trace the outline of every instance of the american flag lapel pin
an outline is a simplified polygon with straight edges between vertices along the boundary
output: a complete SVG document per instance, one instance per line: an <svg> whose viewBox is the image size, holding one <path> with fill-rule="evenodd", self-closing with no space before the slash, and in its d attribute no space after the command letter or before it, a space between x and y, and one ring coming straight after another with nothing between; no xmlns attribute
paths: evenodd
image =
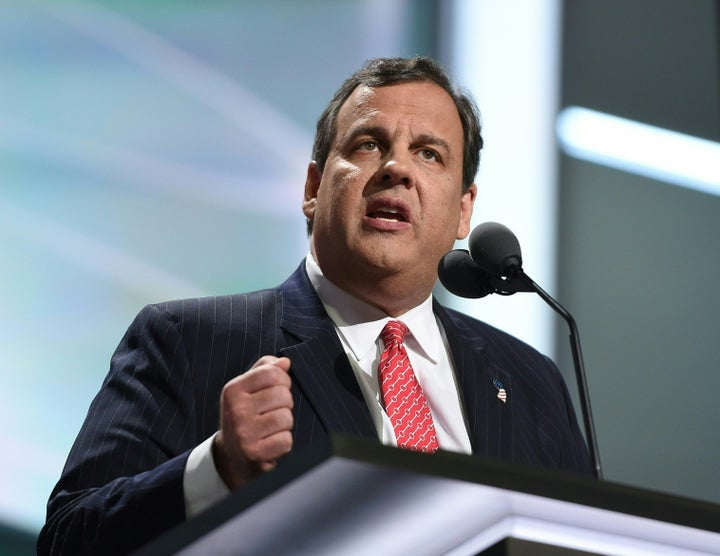
<svg viewBox="0 0 720 556"><path fill-rule="evenodd" d="M506 403L507 401L507 393L505 389L502 381L498 378L493 378L492 381L493 386L497 389L497 397L501 402Z"/></svg>

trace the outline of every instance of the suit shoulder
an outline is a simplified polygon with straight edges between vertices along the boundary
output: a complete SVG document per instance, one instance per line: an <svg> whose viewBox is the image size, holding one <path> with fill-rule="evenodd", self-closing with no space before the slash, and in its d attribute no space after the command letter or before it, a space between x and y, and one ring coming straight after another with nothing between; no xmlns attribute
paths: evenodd
<svg viewBox="0 0 720 556"><path fill-rule="evenodd" d="M446 312L446 319L443 324L447 327L449 322L463 339L460 341L482 348L489 360L496 360L506 362L512 362L515 367L534 373L539 372L547 377L559 375L556 365L550 358L529 344L509 333L487 323L452 309L442 307L441 310Z"/></svg>
<svg viewBox="0 0 720 556"><path fill-rule="evenodd" d="M483 337L492 338L517 345L529 350L538 351L525 342L507 332L485 322L465 314L459 311L445 307L442 307L450 320L458 329L461 333L475 335L479 335Z"/></svg>
<svg viewBox="0 0 720 556"><path fill-rule="evenodd" d="M176 322L186 323L224 320L235 316L253 314L271 309L277 305L280 294L280 288L270 288L251 292L223 295L170 300L147 305L140 312L140 317L144 314L154 315L163 314Z"/></svg>
<svg viewBox="0 0 720 556"><path fill-rule="evenodd" d="M278 322L281 311L280 290L276 288L239 294L180 299L148 305L142 309L128 329L121 344L131 348L142 345L155 346L147 350L165 350L171 359L181 352L192 367L201 369L220 368L224 374L226 363L230 369L244 369L262 355L275 352L278 339ZM231 378L222 374L224 380Z"/></svg>

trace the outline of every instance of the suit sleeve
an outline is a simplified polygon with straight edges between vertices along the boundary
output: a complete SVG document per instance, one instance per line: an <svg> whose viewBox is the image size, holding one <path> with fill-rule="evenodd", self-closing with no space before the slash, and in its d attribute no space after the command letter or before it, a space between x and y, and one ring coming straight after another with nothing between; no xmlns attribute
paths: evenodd
<svg viewBox="0 0 720 556"><path fill-rule="evenodd" d="M69 455L61 477L50 498L47 510L47 521L38 538L38 554L126 554L185 519L184 499L182 483L186 460L191 449L202 441L196 429L196 399L191 363L184 344L181 324L160 306L147 306L131 325L112 358L110 371L89 410L85 421Z"/></svg>

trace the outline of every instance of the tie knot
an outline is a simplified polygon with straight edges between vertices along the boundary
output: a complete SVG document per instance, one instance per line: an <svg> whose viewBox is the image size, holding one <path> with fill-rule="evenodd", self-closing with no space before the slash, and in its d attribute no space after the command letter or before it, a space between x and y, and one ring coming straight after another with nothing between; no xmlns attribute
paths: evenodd
<svg viewBox="0 0 720 556"><path fill-rule="evenodd" d="M381 333L381 336L386 346L393 342L402 343L409 330L407 326L403 322L394 320L396 321L389 321L384 327Z"/></svg>

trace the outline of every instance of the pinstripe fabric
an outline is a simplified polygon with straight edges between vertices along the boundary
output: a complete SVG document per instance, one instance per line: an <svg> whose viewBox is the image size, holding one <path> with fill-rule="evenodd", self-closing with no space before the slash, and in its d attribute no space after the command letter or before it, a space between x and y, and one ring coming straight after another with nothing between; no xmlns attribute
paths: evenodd
<svg viewBox="0 0 720 556"><path fill-rule="evenodd" d="M38 554L126 554L184 519L183 474L188 452L218 429L220 390L229 379L246 370L263 354L287 355L291 361L295 448L303 447L331 431L377 439L370 415L343 348L302 266L279 288L238 295L175 301L145 307L129 328L113 356L110 371L91 406L48 505L48 520L38 539ZM590 474L588 458L562 378L552 363L525 344L493 328L436 304L435 309L445 330L453 354L474 454ZM509 395L507 404L499 403L491 378L501 378Z"/></svg>
<svg viewBox="0 0 720 556"><path fill-rule="evenodd" d="M464 408L474 454L523 464L587 474L591 474L589 455L578 425L566 385L555 365L547 358L528 345L499 330L454 311L440 308L436 305L435 309L444 327L453 355L458 379L464 400ZM492 383L494 378L500 378L507 392L508 402L503 404L497 397L497 391Z"/></svg>

